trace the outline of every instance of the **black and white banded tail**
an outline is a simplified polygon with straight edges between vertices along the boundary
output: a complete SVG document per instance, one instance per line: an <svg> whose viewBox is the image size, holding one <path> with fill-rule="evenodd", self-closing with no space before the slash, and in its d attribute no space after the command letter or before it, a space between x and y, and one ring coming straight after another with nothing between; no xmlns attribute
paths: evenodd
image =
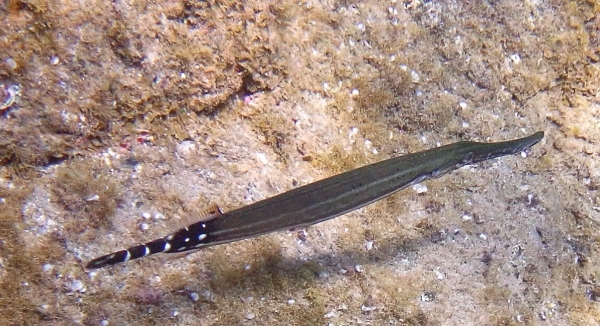
<svg viewBox="0 0 600 326"><path fill-rule="evenodd" d="M192 250L196 250L210 243L209 235L210 227L207 223L211 220L222 215L221 210L215 205L205 213L201 221L195 223L180 229L164 237L156 239L141 245L135 246L96 258L87 263L85 267L89 269L94 269L120 263L158 253L178 253Z"/></svg>

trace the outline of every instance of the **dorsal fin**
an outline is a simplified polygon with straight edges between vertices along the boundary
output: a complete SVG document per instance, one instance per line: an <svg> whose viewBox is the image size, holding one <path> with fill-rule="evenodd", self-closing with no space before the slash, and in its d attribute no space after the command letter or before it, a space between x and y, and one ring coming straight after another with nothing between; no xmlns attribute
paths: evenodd
<svg viewBox="0 0 600 326"><path fill-rule="evenodd" d="M212 219L221 217L223 214L221 210L217 204L212 204L202 210L198 211L198 217L197 222L204 221L212 220Z"/></svg>

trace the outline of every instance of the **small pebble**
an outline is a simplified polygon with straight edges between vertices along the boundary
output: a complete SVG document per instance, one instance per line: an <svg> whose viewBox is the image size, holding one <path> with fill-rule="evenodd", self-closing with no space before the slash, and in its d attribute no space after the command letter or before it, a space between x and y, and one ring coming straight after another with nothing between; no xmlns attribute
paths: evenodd
<svg viewBox="0 0 600 326"><path fill-rule="evenodd" d="M194 302L198 301L200 296L199 295L198 293L194 292L193 291L190 295L190 297Z"/></svg>
<svg viewBox="0 0 600 326"><path fill-rule="evenodd" d="M151 216L151 214L147 212L143 212L142 215L143 218L145 219L149 219Z"/></svg>
<svg viewBox="0 0 600 326"><path fill-rule="evenodd" d="M10 69L15 70L18 66L15 60L11 58L7 58L5 61L6 64Z"/></svg>
<svg viewBox="0 0 600 326"><path fill-rule="evenodd" d="M140 229L144 231L149 229L149 225L146 223L141 223L140 225Z"/></svg>
<svg viewBox="0 0 600 326"><path fill-rule="evenodd" d="M411 70L410 74L412 82L414 83L418 83L420 81L420 77L418 73L416 71L412 70Z"/></svg>
<svg viewBox="0 0 600 326"><path fill-rule="evenodd" d="M44 264L43 267L43 271L45 272L49 272L53 270L54 266L55 265L49 264Z"/></svg>
<svg viewBox="0 0 600 326"><path fill-rule="evenodd" d="M459 102L459 104L460 108L464 110L465 109L469 106L468 105L466 102L463 101Z"/></svg>
<svg viewBox="0 0 600 326"><path fill-rule="evenodd" d="M247 320L251 320L255 318L255 314L250 312L251 313L247 313L245 316L245 317Z"/></svg>
<svg viewBox="0 0 600 326"><path fill-rule="evenodd" d="M335 311L331 311L327 313L324 316L324 318L334 318L336 316L336 312Z"/></svg>
<svg viewBox="0 0 600 326"><path fill-rule="evenodd" d="M362 273L364 270L363 266L361 265L356 265L355 267L355 271L358 273Z"/></svg>
<svg viewBox="0 0 600 326"><path fill-rule="evenodd" d="M109 325L109 321L107 320L103 320L99 323L103 326L107 326Z"/></svg>
<svg viewBox="0 0 600 326"><path fill-rule="evenodd" d="M193 157L196 151L196 145L194 141L189 140L185 140L180 143L176 146L176 152L178 156L179 157L185 160L187 160Z"/></svg>
<svg viewBox="0 0 600 326"><path fill-rule="evenodd" d="M353 96L357 96L359 95L359 91L358 89L354 89L351 91L351 95Z"/></svg>
<svg viewBox="0 0 600 326"><path fill-rule="evenodd" d="M95 201L99 201L99 196L98 194L94 194L90 196L91 197L86 198L86 201L90 202Z"/></svg>
<svg viewBox="0 0 600 326"><path fill-rule="evenodd" d="M521 59L519 54L515 53L509 56L512 61L516 64L517 64L521 63Z"/></svg>
<svg viewBox="0 0 600 326"><path fill-rule="evenodd" d="M267 163L268 165L269 161L264 153L256 153L256 157L261 163L266 165Z"/></svg>
<svg viewBox="0 0 600 326"><path fill-rule="evenodd" d="M366 246L366 250L369 251L373 248L373 241L367 241Z"/></svg>
<svg viewBox="0 0 600 326"><path fill-rule="evenodd" d="M350 140L352 138L358 133L359 129L356 127L351 127L353 128L350 128L349 136Z"/></svg>
<svg viewBox="0 0 600 326"><path fill-rule="evenodd" d="M70 285L70 290L73 292L85 292L85 288L83 282L79 280L73 280Z"/></svg>
<svg viewBox="0 0 600 326"><path fill-rule="evenodd" d="M56 56L52 56L54 57L51 57L50 61L51 65L57 65L60 61L60 59Z"/></svg>
<svg viewBox="0 0 600 326"><path fill-rule="evenodd" d="M216 302L215 296L214 295L211 291L207 290L205 290L202 295L203 295L204 299L210 302Z"/></svg>
<svg viewBox="0 0 600 326"><path fill-rule="evenodd" d="M529 194L527 195L528 201L528 205L531 205L532 203L532 199L535 197L531 194Z"/></svg>
<svg viewBox="0 0 600 326"><path fill-rule="evenodd" d="M377 307L371 306L362 305L361 307L361 311L366 312L371 312L377 309L375 308Z"/></svg>
<svg viewBox="0 0 600 326"><path fill-rule="evenodd" d="M424 302L430 302L434 301L436 296L435 293L427 291L421 295L420 300Z"/></svg>
<svg viewBox="0 0 600 326"><path fill-rule="evenodd" d="M288 305L292 305L295 304L295 300L293 299L288 299L287 302Z"/></svg>
<svg viewBox="0 0 600 326"><path fill-rule="evenodd" d="M445 277L445 275L441 272L437 270L435 270L434 273L435 273L438 280L443 280Z"/></svg>

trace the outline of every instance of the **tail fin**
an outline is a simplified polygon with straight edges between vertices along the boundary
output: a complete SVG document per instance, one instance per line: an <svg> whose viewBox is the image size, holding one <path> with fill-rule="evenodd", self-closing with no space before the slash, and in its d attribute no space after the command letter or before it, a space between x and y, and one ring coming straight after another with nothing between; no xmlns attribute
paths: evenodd
<svg viewBox="0 0 600 326"><path fill-rule="evenodd" d="M206 223L212 219L220 217L222 213L218 206L214 205L207 209L199 221L195 223L178 230L171 234L143 244L118 251L93 259L86 264L85 268L90 269L95 269L140 258L157 253L171 253L188 251L197 249L210 243L210 239L208 235Z"/></svg>
<svg viewBox="0 0 600 326"><path fill-rule="evenodd" d="M130 260L141 258L152 254L169 251L172 247L164 238L160 238L142 245L135 246L96 258L87 263L85 267L89 269L95 269L119 263L126 262Z"/></svg>

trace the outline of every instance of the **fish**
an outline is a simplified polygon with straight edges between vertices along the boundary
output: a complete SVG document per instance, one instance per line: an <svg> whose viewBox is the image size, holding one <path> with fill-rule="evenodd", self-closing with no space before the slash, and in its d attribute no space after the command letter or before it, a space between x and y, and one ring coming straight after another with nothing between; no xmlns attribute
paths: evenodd
<svg viewBox="0 0 600 326"><path fill-rule="evenodd" d="M544 136L544 132L540 131L525 137L507 141L487 143L468 141L462 141L419 152L398 156L323 179L225 213L216 206L212 209L200 220L168 235L143 244L118 251L93 259L84 266L88 269L94 269L125 262L158 253L180 253L255 237L276 231L302 228L331 219L370 204L405 188L432 178L439 178L447 173L467 165L521 152L538 143Z"/></svg>

